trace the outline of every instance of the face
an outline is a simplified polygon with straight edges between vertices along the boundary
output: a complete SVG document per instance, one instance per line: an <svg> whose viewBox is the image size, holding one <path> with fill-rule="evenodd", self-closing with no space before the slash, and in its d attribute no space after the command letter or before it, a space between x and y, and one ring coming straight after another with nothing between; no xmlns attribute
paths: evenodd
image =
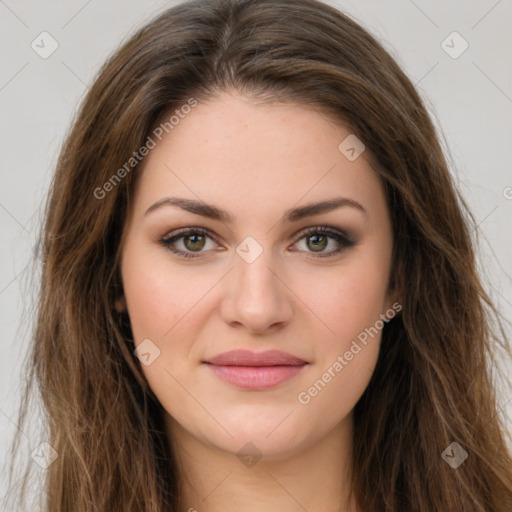
<svg viewBox="0 0 512 512"><path fill-rule="evenodd" d="M250 440L267 458L279 458L314 445L334 429L351 421L351 412L369 382L377 361L382 325L396 311L387 289L391 263L392 229L382 184L363 154L347 150L349 130L307 106L289 104L257 105L253 101L230 91L193 108L146 156L138 181L122 245L121 270L125 301L135 342L148 383L164 409L170 436L192 439L234 454ZM211 362L215 357L232 350L246 350L261 357L257 360L237 359L238 355ZM333 201L329 209L324 202Z"/></svg>

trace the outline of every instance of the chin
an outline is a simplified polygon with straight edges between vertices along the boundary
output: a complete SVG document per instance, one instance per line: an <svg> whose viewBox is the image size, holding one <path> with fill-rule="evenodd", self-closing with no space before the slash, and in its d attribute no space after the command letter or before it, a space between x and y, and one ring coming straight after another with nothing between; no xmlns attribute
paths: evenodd
<svg viewBox="0 0 512 512"><path fill-rule="evenodd" d="M268 461L286 459L298 453L308 444L306 440L300 440L295 437L288 431L283 431L280 435L275 432L270 435L267 433L256 432L252 429L248 428L245 432L233 433L233 438L218 440L218 443L214 443L219 449L231 453L239 459L241 463L250 468L257 461L263 462Z"/></svg>

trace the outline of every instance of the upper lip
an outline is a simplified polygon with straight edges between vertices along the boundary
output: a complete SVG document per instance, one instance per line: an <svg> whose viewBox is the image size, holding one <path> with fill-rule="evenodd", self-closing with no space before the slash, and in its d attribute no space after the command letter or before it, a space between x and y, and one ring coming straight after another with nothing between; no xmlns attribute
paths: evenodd
<svg viewBox="0 0 512 512"><path fill-rule="evenodd" d="M222 366L263 366L292 365L294 366L306 364L307 362L288 353L276 350L271 350L257 353L247 350L234 350L222 353L204 362L215 365Z"/></svg>

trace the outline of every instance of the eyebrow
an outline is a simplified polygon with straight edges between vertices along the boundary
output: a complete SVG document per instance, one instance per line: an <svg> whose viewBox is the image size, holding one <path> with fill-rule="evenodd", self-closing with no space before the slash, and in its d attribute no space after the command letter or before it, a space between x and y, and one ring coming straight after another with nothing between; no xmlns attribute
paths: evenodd
<svg viewBox="0 0 512 512"><path fill-rule="evenodd" d="M145 212L145 216L154 211L164 206L176 206L191 213L230 224L234 223L234 217L226 211L219 208L214 205L190 199L175 197L165 197L152 204ZM358 202L352 199L343 197L338 197L291 209L285 212L284 217L284 222L296 222L304 218L328 212L341 207L351 207L365 214L367 213L364 207Z"/></svg>

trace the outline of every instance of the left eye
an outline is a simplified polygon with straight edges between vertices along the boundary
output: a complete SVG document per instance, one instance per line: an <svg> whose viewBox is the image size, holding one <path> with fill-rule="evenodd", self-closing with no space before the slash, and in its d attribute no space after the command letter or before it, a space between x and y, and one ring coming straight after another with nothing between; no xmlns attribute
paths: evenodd
<svg viewBox="0 0 512 512"><path fill-rule="evenodd" d="M329 257L339 253L346 248L353 246L356 243L345 233L325 226L311 227L302 233L297 243L304 240L307 248L312 249L312 253L318 255L315 257ZM181 257L190 258L195 258L200 257L200 253L204 252L207 239L213 240L214 245L211 249L215 249L215 241L208 231L201 228L187 228L178 231L175 235L165 237L159 241L167 249ZM338 247L326 253L324 250L329 244L329 239L334 240ZM176 246L179 240L183 245L184 249L178 249Z"/></svg>
<svg viewBox="0 0 512 512"><path fill-rule="evenodd" d="M340 231L331 229L327 227L322 226L310 228L303 233L299 240L300 241L305 240L306 248L313 249L312 253L317 255L317 257L329 257L337 254L349 247L351 247L356 244L348 235ZM329 239L334 240L335 249L328 252L323 251L329 244Z"/></svg>

